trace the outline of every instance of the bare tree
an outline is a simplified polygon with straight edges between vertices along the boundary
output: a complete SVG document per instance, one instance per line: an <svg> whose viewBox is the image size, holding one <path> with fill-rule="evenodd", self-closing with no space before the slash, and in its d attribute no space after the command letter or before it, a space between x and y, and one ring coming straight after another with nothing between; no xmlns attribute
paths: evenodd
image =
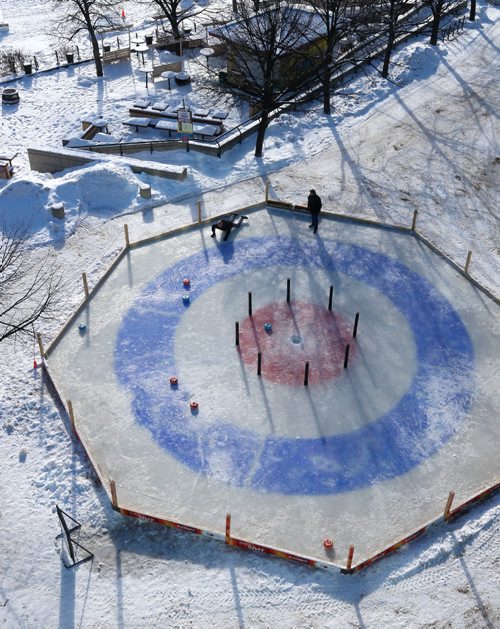
<svg viewBox="0 0 500 629"><path fill-rule="evenodd" d="M80 34L87 33L91 41L97 76L103 76L103 68L99 50L99 45L97 37L99 31L116 26L116 18L121 0L48 0L52 5L63 9L62 13L55 21L54 27L57 34L67 41L72 41Z"/></svg>
<svg viewBox="0 0 500 629"><path fill-rule="evenodd" d="M426 0L426 2L429 6L432 12L432 25L430 41L430 45L437 45L439 32L440 23L442 18L453 6L457 4L456 0Z"/></svg>
<svg viewBox="0 0 500 629"><path fill-rule="evenodd" d="M311 14L281 0L277 0L271 7L256 13L253 0L246 0L238 5L239 19L212 31L213 35L223 40L226 46L228 59L228 82L242 98L251 102L260 115L256 141L255 156L262 157L265 134L270 121L270 114L278 105L284 94L296 85L303 71L303 57L299 55L294 56L293 52L299 50L308 41L307 36L310 26Z"/></svg>
<svg viewBox="0 0 500 629"><path fill-rule="evenodd" d="M399 36L409 31L410 27L412 5L406 0L379 0L376 10L382 26L387 33L386 47L385 47L382 71L382 77L387 78L389 74L389 70L392 52L396 41ZM415 20L419 18L415 17Z"/></svg>
<svg viewBox="0 0 500 629"><path fill-rule="evenodd" d="M38 264L34 264L27 244L28 226L19 223L10 229L3 224L0 235L0 342L10 337L23 334L31 334L34 322L53 319L60 285L60 277L56 276L45 260Z"/></svg>
<svg viewBox="0 0 500 629"><path fill-rule="evenodd" d="M323 110L328 116L331 112L331 80L337 61L341 55L340 41L344 40L346 44L348 37L354 34L356 22L356 14L360 12L360 6L351 0L318 0L313 3L312 9L317 19L314 24L315 36L312 44L316 50L316 57L315 72L322 86L323 100Z"/></svg>
<svg viewBox="0 0 500 629"><path fill-rule="evenodd" d="M142 4L151 6L155 11L159 11L158 17L165 18L169 23L174 38L179 39L181 35L181 29L183 24L186 20L191 19L203 13L207 12L208 7L190 0L141 0Z"/></svg>

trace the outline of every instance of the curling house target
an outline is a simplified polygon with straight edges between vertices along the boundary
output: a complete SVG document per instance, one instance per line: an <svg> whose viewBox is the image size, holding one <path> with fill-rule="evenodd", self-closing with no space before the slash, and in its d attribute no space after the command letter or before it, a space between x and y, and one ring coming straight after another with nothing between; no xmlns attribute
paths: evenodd
<svg viewBox="0 0 500 629"><path fill-rule="evenodd" d="M165 450L190 469L229 485L282 494L311 495L340 493L362 488L406 473L438 450L456 431L470 404L473 387L474 353L468 333L456 310L430 282L393 258L358 245L332 240L314 241L308 244L286 236L242 239L236 249L231 241L187 257L158 275L142 291L123 318L115 346L115 370L120 384L131 391L134 417ZM291 302L287 303L283 287L275 285L276 268L294 277ZM294 426L292 407L310 416L310 430ZM239 391L242 408L223 403L227 390ZM324 304L306 288L317 280L324 284ZM373 403L360 403L359 388L373 389ZM361 310L359 338L352 339L353 315ZM258 413L258 404L245 401L250 390L259 392L259 403L266 413ZM248 286L253 286L254 310L249 317L246 300ZM453 413L444 413L436 404L436 387L444 392L440 403ZM327 309L329 284L335 288L333 311ZM234 320L240 322L240 347L234 345ZM303 386L304 362L310 362L309 386ZM348 370L343 367L345 345L351 346ZM257 354L262 355L262 374L256 375ZM188 410L194 400L200 406L197 416ZM207 304L218 315L207 322ZM206 353L207 338L213 339L208 357ZM169 385L173 373L180 385Z"/></svg>

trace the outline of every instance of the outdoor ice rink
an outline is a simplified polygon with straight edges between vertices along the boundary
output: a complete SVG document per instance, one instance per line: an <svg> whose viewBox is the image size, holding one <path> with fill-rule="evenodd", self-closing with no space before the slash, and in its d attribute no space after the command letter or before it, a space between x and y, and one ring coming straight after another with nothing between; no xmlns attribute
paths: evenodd
<svg viewBox="0 0 500 629"><path fill-rule="evenodd" d="M209 226L193 227L129 251L50 352L47 366L63 400L72 400L78 432L102 479L115 480L120 507L224 534L226 513L231 513L233 536L344 566L350 543L355 545L355 564L408 534L442 512L451 489L459 503L493 483L498 474L500 390L495 362L500 352L500 307L418 239L407 233L327 218L322 220L318 234L312 235L307 216L268 208L244 213L250 217L222 243L220 231L212 240ZM351 338L356 311L360 314L356 339ZM334 553L324 550L323 539L334 540ZM345 344L350 343L349 366L344 368ZM257 353L262 354L262 374L257 376ZM305 361L309 362L309 384L304 386ZM328 310L330 285L333 289L333 311ZM235 343L235 322L239 322L239 347ZM252 292L252 317L248 312L248 292ZM178 387L170 386L170 377L178 377ZM290 304L287 300L287 277L290 281ZM189 406L194 400L199 406L196 413Z"/></svg>

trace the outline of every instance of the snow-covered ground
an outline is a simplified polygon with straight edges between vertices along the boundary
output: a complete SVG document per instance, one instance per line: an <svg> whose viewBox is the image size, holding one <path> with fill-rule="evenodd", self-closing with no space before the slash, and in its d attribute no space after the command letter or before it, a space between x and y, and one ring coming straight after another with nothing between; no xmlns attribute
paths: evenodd
<svg viewBox="0 0 500 629"><path fill-rule="evenodd" d="M123 518L113 512L80 447L71 442L59 412L32 365L34 346L3 342L0 351L0 618L6 627L189 626L243 627L247 626L490 627L500 625L500 534L498 496L475 509L468 518L441 527L360 575L345 576L319 572L227 548L216 542ZM30 218L35 257L48 256L64 275L65 297L58 320L40 332L52 339L81 298L81 272L86 270L91 284L96 281L123 243L123 224L127 222L134 240L196 219L200 196L205 216L231 210L263 198L265 181L270 179L272 195L302 204L309 188L316 187L329 210L410 224L415 208L419 211L418 227L456 260L464 263L469 248L473 251L471 273L500 294L499 254L498 41L498 9L480 1L479 20L456 39L431 50L423 40L414 41L398 52L397 85L387 84L374 74L358 78L345 89L349 96L335 97L336 113L329 119L321 115L318 103L299 116L284 115L270 126L263 160L254 159L252 138L218 160L193 153L168 154L168 161L189 166L189 177L182 183L150 180L155 194L151 203L137 197L138 177L123 169L98 166L53 176L30 173L24 153L15 179L0 184L0 215L5 222ZM80 119L110 103L110 111L142 92L120 87L111 100L106 95L106 83L91 79L93 69L84 67L86 85L74 107L60 108L52 93L9 114L3 106L0 121L1 147L22 149L42 139L58 145L66 130L78 128ZM95 553L95 561L72 571L63 568L53 539L59 531L55 503L83 522L81 542ZM64 70L54 75L60 93L73 90L80 74ZM66 221L52 220L47 207L60 198L69 210ZM2 3L7 20L7 5L31 6L28 2ZM22 100L28 101L34 90L27 88Z"/></svg>

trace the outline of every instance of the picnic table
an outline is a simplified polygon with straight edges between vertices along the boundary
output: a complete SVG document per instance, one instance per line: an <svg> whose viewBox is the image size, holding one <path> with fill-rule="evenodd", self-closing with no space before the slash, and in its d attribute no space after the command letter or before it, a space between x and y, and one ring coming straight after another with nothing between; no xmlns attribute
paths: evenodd
<svg viewBox="0 0 500 629"><path fill-rule="evenodd" d="M177 121L174 119L170 120L161 120L156 123L155 128L157 129L169 131L169 132L173 131L177 132ZM171 135L170 133L168 134Z"/></svg>
<svg viewBox="0 0 500 629"><path fill-rule="evenodd" d="M193 115L197 117L203 118L208 116L210 112L210 109L200 108L194 108L193 111Z"/></svg>
<svg viewBox="0 0 500 629"><path fill-rule="evenodd" d="M145 128L150 126L151 120L150 118L142 117L132 117L123 122L124 125L131 126L135 127L136 132L138 132L139 128Z"/></svg>
<svg viewBox="0 0 500 629"><path fill-rule="evenodd" d="M224 120L229 116L228 112L222 111L219 110L219 111L212 112L211 117L215 119Z"/></svg>
<svg viewBox="0 0 500 629"><path fill-rule="evenodd" d="M151 107L151 109L157 111L162 112L168 109L169 104L165 101L156 101Z"/></svg>

